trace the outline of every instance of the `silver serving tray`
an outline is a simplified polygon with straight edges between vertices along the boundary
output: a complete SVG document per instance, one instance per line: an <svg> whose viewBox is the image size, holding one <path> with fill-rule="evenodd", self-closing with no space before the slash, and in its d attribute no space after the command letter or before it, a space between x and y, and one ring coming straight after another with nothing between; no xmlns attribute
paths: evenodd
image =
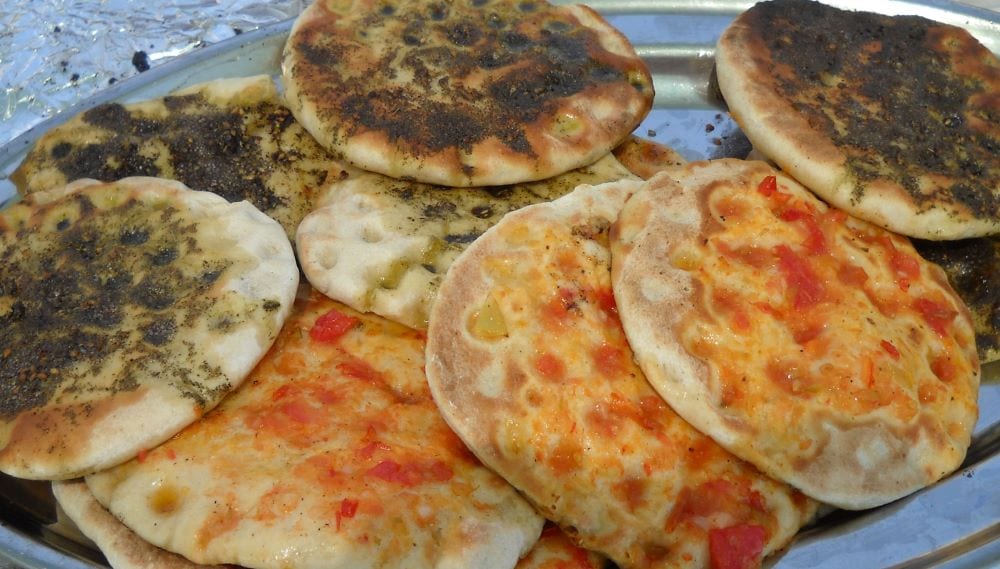
<svg viewBox="0 0 1000 569"><path fill-rule="evenodd" d="M907 568L930 567L967 568L1000 567L1000 365L985 365L980 398L980 417L967 458L959 471L931 487L889 505L863 512L831 512L800 534L789 548L765 564L776 568ZM728 115L712 84L714 42L733 17L754 3L740 0L595 0L590 3L630 38L654 75L656 94L654 109L635 133L671 146L690 159L747 155L749 143ZM216 78L278 73L280 52L292 23L288 21L250 32L181 57L114 86L36 126L0 148L0 205L16 197L8 177L41 134L87 108L109 101L137 101L164 95L178 88ZM48 483L20 480L0 475L0 558L26 568L77 569L107 567L105 558L56 508ZM888 14L915 14L966 28L995 53L1000 53L1000 14L939 0L827 0L838 7L876 11Z"/></svg>

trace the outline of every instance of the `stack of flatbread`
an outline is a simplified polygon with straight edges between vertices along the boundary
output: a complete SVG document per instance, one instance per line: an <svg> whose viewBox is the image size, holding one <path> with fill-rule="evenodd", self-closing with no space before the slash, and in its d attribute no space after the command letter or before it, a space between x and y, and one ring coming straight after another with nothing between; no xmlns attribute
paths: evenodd
<svg viewBox="0 0 1000 569"><path fill-rule="evenodd" d="M13 177L24 200L0 214L0 252L9 268L0 279L0 472L49 481L63 509L116 568L201 566L378 568L755 567L787 546L822 507L873 508L927 487L961 465L977 418L978 382L987 333L949 283L961 270L926 261L908 240L944 241L998 232L997 103L1000 63L965 32L921 19L844 12L805 0L765 1L738 17L718 42L718 82L732 113L767 163L734 159L695 162L631 134L653 104L651 75L626 38L590 8L513 0L387 3L370 0L317 0L299 16L285 45L279 88L271 77L219 80L146 102L93 108L43 136ZM891 64L922 52L919 79ZM934 136L934 146L912 144L917 136Z"/></svg>

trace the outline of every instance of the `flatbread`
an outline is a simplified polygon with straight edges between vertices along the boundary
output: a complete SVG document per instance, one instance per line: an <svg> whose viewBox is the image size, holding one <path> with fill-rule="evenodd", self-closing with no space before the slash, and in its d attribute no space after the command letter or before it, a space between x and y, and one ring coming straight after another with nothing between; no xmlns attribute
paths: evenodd
<svg viewBox="0 0 1000 569"><path fill-rule="evenodd" d="M848 12L808 0L775 0L759 3L736 18L719 39L716 52L717 82L735 120L755 147L823 199L853 215L904 235L935 240L982 236L1000 232L1000 97L1000 60L964 29L913 16L885 16L863 12Z"/></svg>
<svg viewBox="0 0 1000 569"><path fill-rule="evenodd" d="M984 237L950 241L936 241L914 240L913 245L924 258L941 266L948 278L950 284L969 309L972 315L975 329L977 350L982 364L1000 360L1000 237Z"/></svg>
<svg viewBox="0 0 1000 569"><path fill-rule="evenodd" d="M251 567L293 569L304 567L349 568L510 568L537 540L543 519L506 482L479 464L442 420L429 393L423 371L423 334L371 315L361 315L314 292L303 297L275 345L248 380L213 411L168 442L121 466L86 478L88 486L103 506L144 539L199 563L234 563Z"/></svg>
<svg viewBox="0 0 1000 569"><path fill-rule="evenodd" d="M558 523L582 546L603 553L622 567L706 567L732 556L754 563L784 545L811 516L817 504L785 485L775 482L727 452L680 419L653 390L635 364L615 311L606 234L627 196L642 185L632 180L595 186L582 186L562 199L513 212L469 247L455 262L443 283L428 328L427 372L431 390L445 419L481 460L510 481L550 519Z"/></svg>
<svg viewBox="0 0 1000 569"><path fill-rule="evenodd" d="M695 163L655 178L627 203L612 233L613 285L622 321L639 364L655 388L679 414L730 451L823 502L849 509L872 507L902 497L952 472L963 461L976 420L980 369L970 314L937 266L923 260L906 239L828 207L792 179L761 162L720 160Z"/></svg>
<svg viewBox="0 0 1000 569"><path fill-rule="evenodd" d="M611 154L593 164L546 180L507 186L475 188L453 188L402 181L377 174L358 175L331 186L316 209L302 221L297 236L297 249L304 274L311 284L325 294L360 311L370 311L411 327L424 329L441 280L456 257L483 232L509 212L528 205L554 199L567 193L581 183L597 183L633 177Z"/></svg>
<svg viewBox="0 0 1000 569"><path fill-rule="evenodd" d="M0 322L0 470L13 476L37 479L71 478L113 466L165 440L210 409L242 381L273 342L292 305L299 274L290 243L279 225L246 202L230 203L215 194L192 191L176 181L137 177L106 184L84 179L62 188L35 193L0 213Z"/></svg>
<svg viewBox="0 0 1000 569"><path fill-rule="evenodd" d="M547 522L539 539L529 553L519 561L516 569L610 569L610 564L603 556L579 547L556 525Z"/></svg>
<svg viewBox="0 0 1000 569"><path fill-rule="evenodd" d="M688 162L681 154L669 147L651 140L639 137L631 134L626 140L613 149L613 154L629 171L643 179L648 179L660 171L666 169L684 165Z"/></svg>
<svg viewBox="0 0 1000 569"><path fill-rule="evenodd" d="M489 2L442 3L423 0L388 4L374 0L320 0L311 4L296 20L284 52L282 68L288 104L302 124L326 147L357 167L394 177L447 186L503 185L548 178L596 161L624 139L652 107L653 89L650 73L624 36L591 9L580 5L553 6L544 1L496 0Z"/></svg>
<svg viewBox="0 0 1000 569"><path fill-rule="evenodd" d="M93 541L114 569L197 569L204 568L215 569L236 568L230 565L219 565L209 566L196 564L181 556L156 547L143 540L114 517L95 499L84 481L80 479L54 482L52 486L53 494L61 508L86 537Z"/></svg>
<svg viewBox="0 0 1000 569"><path fill-rule="evenodd" d="M80 480L53 482L53 493L59 505L69 517L100 550L114 569L175 569L236 568L232 565L203 565L194 563L181 556L156 547L145 541L114 517L95 499L84 481ZM554 524L546 524L538 540L525 557L518 561L515 569L604 569L607 562L602 556L578 547Z"/></svg>
<svg viewBox="0 0 1000 569"><path fill-rule="evenodd" d="M270 75L221 79L188 87L161 98L129 104L107 103L88 110L43 134L11 177L21 195L62 186L81 177L109 181L131 176L152 176L177 180L194 189L216 193L231 201L247 200L282 224L291 240L300 219L309 211L323 186L346 175L344 167L330 156L298 123L284 104Z"/></svg>

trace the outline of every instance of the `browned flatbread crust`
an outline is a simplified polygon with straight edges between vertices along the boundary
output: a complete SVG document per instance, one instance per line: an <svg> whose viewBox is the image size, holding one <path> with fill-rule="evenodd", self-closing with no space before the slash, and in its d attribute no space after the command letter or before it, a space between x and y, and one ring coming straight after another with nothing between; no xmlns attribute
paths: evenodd
<svg viewBox="0 0 1000 569"><path fill-rule="evenodd" d="M623 324L639 364L655 388L680 415L741 458L823 502L850 509L867 508L893 500L932 483L957 468L965 456L978 415L979 365L970 315L937 266L920 258L906 239L828 207L799 184L762 162L722 160L695 163L654 179L629 200L612 231L613 286Z"/></svg>
<svg viewBox="0 0 1000 569"><path fill-rule="evenodd" d="M388 4L374 0L317 0L298 17L286 46L282 66L287 101L298 119L323 144L355 166L392 177L448 186L500 185L547 178L590 163L609 152L635 128L652 105L653 88L649 72L625 37L591 9L580 5L553 6L544 1L432 2L425 0Z"/></svg>
<svg viewBox="0 0 1000 569"><path fill-rule="evenodd" d="M648 139L642 138L631 134L627 139L613 149L613 155L627 168L634 174L644 179L648 179L660 171L666 169L684 165L688 162L681 154L669 147Z"/></svg>
<svg viewBox="0 0 1000 569"><path fill-rule="evenodd" d="M756 148L828 202L860 218L905 235L936 240L979 236L1000 233L1000 72L1000 61L964 29L912 16L891 17L862 12L848 12L808 0L775 0L759 3L735 19L718 41L716 55L717 81L731 113Z"/></svg>

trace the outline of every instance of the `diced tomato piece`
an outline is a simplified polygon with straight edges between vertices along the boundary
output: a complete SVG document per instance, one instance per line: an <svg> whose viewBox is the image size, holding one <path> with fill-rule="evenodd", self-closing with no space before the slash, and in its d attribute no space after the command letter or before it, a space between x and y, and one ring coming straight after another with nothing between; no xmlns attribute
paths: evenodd
<svg viewBox="0 0 1000 569"><path fill-rule="evenodd" d="M373 367L367 362L358 358L351 358L336 365L336 369L346 376L355 379L371 382L378 381L381 377L381 373Z"/></svg>
<svg viewBox="0 0 1000 569"><path fill-rule="evenodd" d="M594 294L599 308L608 315L617 318L618 313L615 298L611 289L609 288L597 290Z"/></svg>
<svg viewBox="0 0 1000 569"><path fill-rule="evenodd" d="M900 358L900 353L896 347L892 343L887 340L882 340L880 343L882 348L889 354L892 359L897 360Z"/></svg>
<svg viewBox="0 0 1000 569"><path fill-rule="evenodd" d="M340 531L343 518L354 518L357 512L359 504L360 503L356 500L344 498L341 502L340 508L336 513L336 530Z"/></svg>
<svg viewBox="0 0 1000 569"><path fill-rule="evenodd" d="M757 190L762 194L769 197L778 191L776 176L771 175L764 178L759 184Z"/></svg>
<svg viewBox="0 0 1000 569"><path fill-rule="evenodd" d="M357 318L347 315L335 309L333 309L318 318L309 332L311 338L317 342L332 343L337 341L360 322Z"/></svg>
<svg viewBox="0 0 1000 569"><path fill-rule="evenodd" d="M751 524L741 524L723 528L714 528L709 531L709 541L710 561L713 569L749 569L759 567L761 563L763 551L766 540L766 532L763 527Z"/></svg>
<svg viewBox="0 0 1000 569"><path fill-rule="evenodd" d="M598 371L607 378L615 378L621 371L624 354L621 349L615 346L603 343L590 352L594 364Z"/></svg>
<svg viewBox="0 0 1000 569"><path fill-rule="evenodd" d="M948 328L958 312L948 305L925 297L921 297L914 300L913 306L922 316L927 323L938 335L942 337L946 335Z"/></svg>
<svg viewBox="0 0 1000 569"><path fill-rule="evenodd" d="M957 370L955 365L951 358L946 355L942 355L934 358L930 364L932 372L942 381L947 382L951 382L957 374Z"/></svg>
<svg viewBox="0 0 1000 569"><path fill-rule="evenodd" d="M566 369L564 362L554 355L547 352L536 358L534 364L537 371L545 378L551 380L560 381L565 377Z"/></svg>
<svg viewBox="0 0 1000 569"><path fill-rule="evenodd" d="M775 248L775 252L779 260L779 268L794 296L793 304L796 309L813 307L823 299L825 290L823 284L816 275L809 264L808 260L795 253L788 245L780 245Z"/></svg>

